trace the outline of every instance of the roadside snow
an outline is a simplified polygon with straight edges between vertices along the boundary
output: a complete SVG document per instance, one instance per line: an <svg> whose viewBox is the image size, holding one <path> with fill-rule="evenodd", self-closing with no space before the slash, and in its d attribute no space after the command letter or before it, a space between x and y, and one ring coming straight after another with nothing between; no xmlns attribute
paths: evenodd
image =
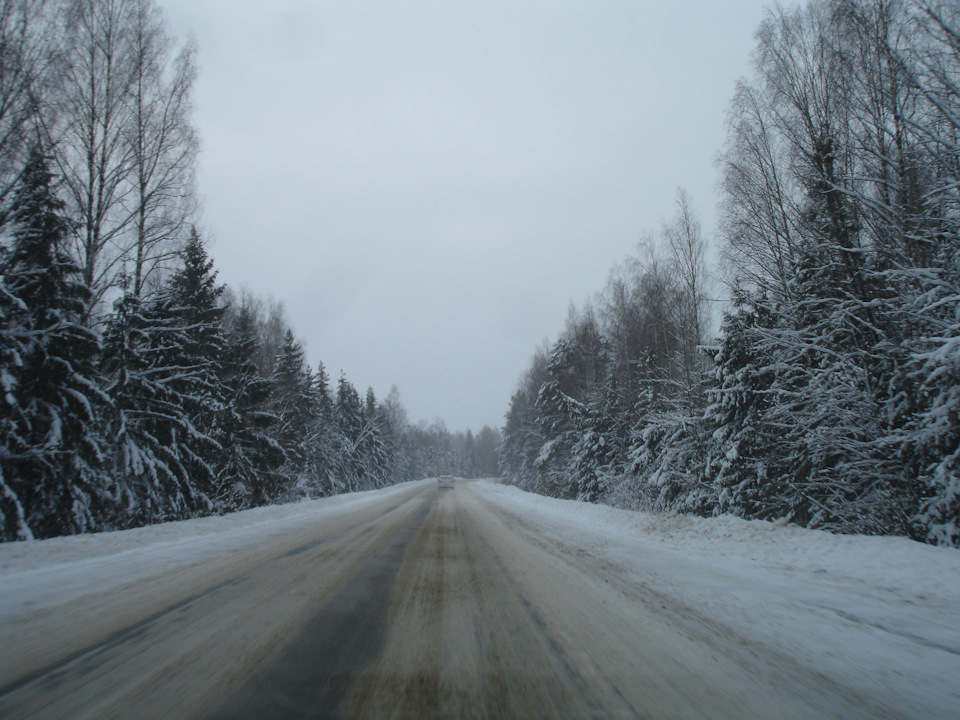
<svg viewBox="0 0 960 720"><path fill-rule="evenodd" d="M614 568L617 578L672 600L678 622L739 638L744 645L764 645L871 698L886 698L894 713L917 717L955 717L960 703L960 550L939 548L896 537L843 536L782 524L729 517L704 518L625 511L605 506L545 498L487 480L471 487L485 499L531 526L573 559L586 556Z"/></svg>
<svg viewBox="0 0 960 720"><path fill-rule="evenodd" d="M235 552L260 545L268 539L310 526L340 512L353 511L409 488L413 483L404 483L382 490L346 494L324 499L254 509L227 515L159 524L130 530L64 537L38 541L0 543L0 625L28 613L66 602L90 592L101 591L226 552Z"/></svg>
<svg viewBox="0 0 960 720"><path fill-rule="evenodd" d="M946 601L946 608L960 614L960 550L935 547L900 537L878 537L855 535L837 535L787 524L723 516L712 518L620 510L608 506L552 499L524 492L514 487L485 481L474 485L485 497L517 512L526 509L524 517L540 524L547 520L563 528L565 538L573 540L572 531L588 546L596 546L598 541L637 540L711 560L724 557L728 565L733 562L776 570L793 575L812 575L864 585L878 593L910 602ZM955 628L960 639L960 623Z"/></svg>

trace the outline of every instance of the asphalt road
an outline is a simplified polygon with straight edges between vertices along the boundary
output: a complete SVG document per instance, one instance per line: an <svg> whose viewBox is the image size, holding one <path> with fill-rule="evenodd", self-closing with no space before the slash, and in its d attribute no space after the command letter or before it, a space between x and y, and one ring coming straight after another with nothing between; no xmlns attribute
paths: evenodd
<svg viewBox="0 0 960 720"><path fill-rule="evenodd" d="M489 504L465 482L446 490L425 482L348 511L307 531L297 530L258 547L167 570L85 601L68 613L50 607L0 632L0 718L738 718L868 718L887 716L867 698L855 696L815 669L798 665L787 651L751 646L650 586L631 584L595 557L539 535L518 515Z"/></svg>

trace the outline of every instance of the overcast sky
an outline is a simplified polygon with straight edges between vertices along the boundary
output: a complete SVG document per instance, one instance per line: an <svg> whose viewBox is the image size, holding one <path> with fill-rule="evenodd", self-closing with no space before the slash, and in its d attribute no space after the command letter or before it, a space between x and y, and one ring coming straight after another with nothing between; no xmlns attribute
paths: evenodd
<svg viewBox="0 0 960 720"><path fill-rule="evenodd" d="M174 32L198 39L200 76L194 91L203 149L198 183L205 202L203 222L222 281L282 300L295 331L304 339L311 366L322 360L335 379L342 369L362 393L370 385L381 399L395 383L412 420L441 418L452 431L501 424L511 395L537 344L561 331L571 301L580 303L602 288L611 267L634 251L640 238L672 213L676 188L687 188L709 236L713 233L717 203L715 158L724 141L724 117L738 77L748 74L754 32L768 3L758 0L621 1L457 0L160 0Z"/></svg>

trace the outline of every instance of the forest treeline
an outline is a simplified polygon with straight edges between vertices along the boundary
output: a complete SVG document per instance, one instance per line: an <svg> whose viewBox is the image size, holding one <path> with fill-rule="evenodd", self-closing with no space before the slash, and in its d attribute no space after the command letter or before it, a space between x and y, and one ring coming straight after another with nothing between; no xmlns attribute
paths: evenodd
<svg viewBox="0 0 960 720"><path fill-rule="evenodd" d="M501 461L502 472L521 487L547 494L647 509L774 519L845 532L904 534L936 544L960 545L960 5L953 0L815 0L798 7L775 7L757 30L753 75L739 83L729 111L728 139L719 159L722 193L720 240L723 276L732 297L716 339L711 338L702 234L688 199L681 192L676 211L644 252L615 270L604 292L570 317L557 342L537 351L509 405Z"/></svg>
<svg viewBox="0 0 960 720"><path fill-rule="evenodd" d="M199 230L195 173L198 143L191 117L191 94L196 71L194 45L175 41L154 0L0 0L0 463L0 540L16 540L128 527L369 488L433 474L493 475L500 431L486 427L479 433L449 433L441 423L411 425L395 390L379 401L371 389L362 395L343 374L333 381L322 364L312 369L279 304L221 286Z"/></svg>

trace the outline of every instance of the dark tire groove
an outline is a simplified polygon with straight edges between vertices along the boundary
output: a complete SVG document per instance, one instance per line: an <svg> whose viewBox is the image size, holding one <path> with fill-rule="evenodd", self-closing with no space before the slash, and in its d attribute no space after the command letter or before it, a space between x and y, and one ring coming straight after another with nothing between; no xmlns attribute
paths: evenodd
<svg viewBox="0 0 960 720"><path fill-rule="evenodd" d="M359 672L380 652L386 631L388 602L403 555L436 502L436 495L430 494L411 517L383 543L382 548L366 560L351 578L320 605L316 614L303 626L300 636L260 668L241 691L226 700L210 717L216 720L243 720L247 718L328 718L336 716L338 706Z"/></svg>

